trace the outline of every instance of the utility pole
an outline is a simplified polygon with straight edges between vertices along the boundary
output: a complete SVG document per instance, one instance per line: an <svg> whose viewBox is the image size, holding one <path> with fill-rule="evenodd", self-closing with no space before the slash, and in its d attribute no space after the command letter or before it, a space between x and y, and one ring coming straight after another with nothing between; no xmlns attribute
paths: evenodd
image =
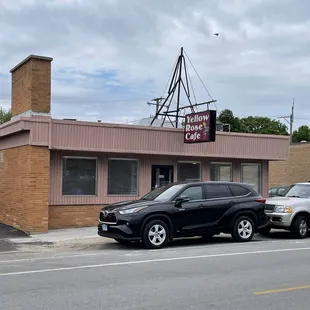
<svg viewBox="0 0 310 310"><path fill-rule="evenodd" d="M159 106L161 101L166 98L160 97L158 98L154 98L150 101L154 101L152 102L148 102L146 103L150 106L151 105L155 105L156 107L156 112L155 116L156 114L158 118L158 116Z"/></svg>
<svg viewBox="0 0 310 310"><path fill-rule="evenodd" d="M294 97L293 99L291 111L290 120L290 131L291 145L293 141L292 140L293 129L294 117Z"/></svg>
<svg viewBox="0 0 310 310"><path fill-rule="evenodd" d="M291 114L288 116L284 116L278 117L284 119L289 125L290 135L290 139L291 145L293 141L292 140L293 129L294 119L294 97L293 100L291 110Z"/></svg>

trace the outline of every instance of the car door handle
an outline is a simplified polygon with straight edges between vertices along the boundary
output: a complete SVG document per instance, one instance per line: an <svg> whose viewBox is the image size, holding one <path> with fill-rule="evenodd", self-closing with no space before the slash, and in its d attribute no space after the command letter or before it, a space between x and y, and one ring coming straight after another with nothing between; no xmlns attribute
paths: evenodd
<svg viewBox="0 0 310 310"><path fill-rule="evenodd" d="M237 203L235 201L231 201L230 200L229 205L233 205Z"/></svg>
<svg viewBox="0 0 310 310"><path fill-rule="evenodd" d="M204 206L205 205L202 204L198 205L198 208L203 208Z"/></svg>

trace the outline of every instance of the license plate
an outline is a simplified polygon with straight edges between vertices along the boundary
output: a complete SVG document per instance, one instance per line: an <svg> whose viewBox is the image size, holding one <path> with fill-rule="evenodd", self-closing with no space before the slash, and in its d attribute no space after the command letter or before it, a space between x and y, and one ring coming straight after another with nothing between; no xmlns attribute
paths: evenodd
<svg viewBox="0 0 310 310"><path fill-rule="evenodd" d="M101 225L102 231L107 231L108 230L108 226L105 224L103 224Z"/></svg>

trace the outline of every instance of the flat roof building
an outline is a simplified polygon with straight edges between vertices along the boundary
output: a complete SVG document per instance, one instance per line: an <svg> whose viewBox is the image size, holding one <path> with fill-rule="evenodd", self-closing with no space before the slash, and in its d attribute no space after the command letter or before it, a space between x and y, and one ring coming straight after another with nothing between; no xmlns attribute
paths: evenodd
<svg viewBox="0 0 310 310"><path fill-rule="evenodd" d="M125 200L137 199L156 187L173 181L196 180L240 181L250 183L264 196L268 196L268 187L269 161L283 161L288 160L289 136L256 135L224 132L216 132L216 142L202 143L184 143L184 133L183 129L101 123L53 119L50 114L51 102L51 66L52 58L31 55L12 70L12 120L0 126L0 222L19 228L29 233L46 232L50 229L89 226L96 225L99 212L103 205Z"/></svg>

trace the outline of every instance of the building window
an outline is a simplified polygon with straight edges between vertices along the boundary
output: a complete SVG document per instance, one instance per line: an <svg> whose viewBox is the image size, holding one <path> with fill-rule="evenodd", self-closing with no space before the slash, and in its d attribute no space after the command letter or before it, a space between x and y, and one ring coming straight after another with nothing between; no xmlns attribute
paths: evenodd
<svg viewBox="0 0 310 310"><path fill-rule="evenodd" d="M63 165L62 188L62 195L71 195L75 196L92 195L96 195L97 166L97 158L85 158L63 157Z"/></svg>
<svg viewBox="0 0 310 310"><path fill-rule="evenodd" d="M109 159L108 164L108 195L138 195L138 160L114 159Z"/></svg>
<svg viewBox="0 0 310 310"><path fill-rule="evenodd" d="M201 179L201 164L198 162L178 162L177 165L177 178L179 182L184 181L200 181Z"/></svg>
<svg viewBox="0 0 310 310"><path fill-rule="evenodd" d="M259 193L261 193L261 165L257 164L242 164L241 167L241 182L246 183L248 183L254 186L254 189Z"/></svg>
<svg viewBox="0 0 310 310"><path fill-rule="evenodd" d="M229 163L211 163L210 166L210 180L213 181L228 181L228 182L232 181L232 165Z"/></svg>

